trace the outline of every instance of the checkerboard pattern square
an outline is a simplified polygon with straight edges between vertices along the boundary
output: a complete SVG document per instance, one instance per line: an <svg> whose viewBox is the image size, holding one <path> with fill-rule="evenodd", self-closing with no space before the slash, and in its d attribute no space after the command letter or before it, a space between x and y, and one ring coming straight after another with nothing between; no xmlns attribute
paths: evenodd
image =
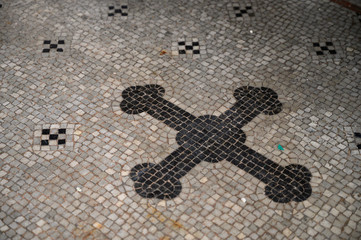
<svg viewBox="0 0 361 240"><path fill-rule="evenodd" d="M330 41L325 41L327 42L314 42L313 44L314 50L315 50L317 55L320 55L318 56L329 54L334 55L338 52L336 52L334 44Z"/></svg>
<svg viewBox="0 0 361 240"><path fill-rule="evenodd" d="M251 4L247 4L246 7L242 8L239 6L237 6L233 7L233 10L235 14L236 18L241 18L245 16L246 15L248 15L250 17L254 17L255 15L253 10Z"/></svg>
<svg viewBox="0 0 361 240"><path fill-rule="evenodd" d="M74 139L73 135L74 133L75 125L73 124L61 123L63 124L45 124L38 126L35 132L34 143L33 150L53 150L66 149L68 150L73 148L74 143Z"/></svg>
<svg viewBox="0 0 361 240"><path fill-rule="evenodd" d="M207 54L206 49L204 42L200 40L197 38L179 38L178 41L173 42L172 45L172 55L177 56L190 56L188 57L198 58L206 55Z"/></svg>
<svg viewBox="0 0 361 240"><path fill-rule="evenodd" d="M334 61L338 61L342 58L346 56L343 50L344 46L340 39L332 38L323 38L315 37L317 38L312 38L307 40L307 47L311 56L314 62L315 61L328 61L330 60Z"/></svg>
<svg viewBox="0 0 361 240"><path fill-rule="evenodd" d="M351 152L351 155L359 155L361 152L361 127L345 127L345 131L344 131L346 135L346 139L349 145L349 148Z"/></svg>
<svg viewBox="0 0 361 240"><path fill-rule="evenodd" d="M257 13L257 7L255 2L245 1L241 1L239 2L235 2L227 4L227 9L231 20L239 22L240 21L250 21L250 20L255 18Z"/></svg>
<svg viewBox="0 0 361 240"><path fill-rule="evenodd" d="M66 129L64 128L60 128L56 130L57 129L52 129L52 133L50 133L50 129L48 128L46 129L42 129L41 145L43 146L56 145L61 145L66 143Z"/></svg>
<svg viewBox="0 0 361 240"><path fill-rule="evenodd" d="M108 15L109 17L113 17L117 15L124 17L127 17L128 15L128 6L124 4L125 5L115 6L117 5L112 5L108 7Z"/></svg>
<svg viewBox="0 0 361 240"><path fill-rule="evenodd" d="M361 149L361 132L354 132L354 134L356 145L358 149Z"/></svg>
<svg viewBox="0 0 361 240"><path fill-rule="evenodd" d="M64 52L64 48L63 50L65 44L65 40L52 41L50 40L44 40L43 43L43 47L44 47L42 51L44 53L49 53L50 51L59 52Z"/></svg>

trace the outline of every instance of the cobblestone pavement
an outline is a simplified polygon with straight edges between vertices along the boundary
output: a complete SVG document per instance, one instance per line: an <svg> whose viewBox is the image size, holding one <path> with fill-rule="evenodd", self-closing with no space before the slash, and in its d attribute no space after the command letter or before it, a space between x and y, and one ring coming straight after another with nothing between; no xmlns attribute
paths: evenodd
<svg viewBox="0 0 361 240"><path fill-rule="evenodd" d="M158 239L361 239L361 19L356 13L327 0L218 0L157 0L114 1L110 0L0 0L0 76L1 80L0 131L0 239Z"/></svg>

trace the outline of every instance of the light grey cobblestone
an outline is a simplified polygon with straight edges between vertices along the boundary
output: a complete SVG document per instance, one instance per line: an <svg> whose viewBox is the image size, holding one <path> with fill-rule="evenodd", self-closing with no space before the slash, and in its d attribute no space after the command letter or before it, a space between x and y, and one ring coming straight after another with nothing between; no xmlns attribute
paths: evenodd
<svg viewBox="0 0 361 240"><path fill-rule="evenodd" d="M361 133L361 43L360 39L361 23L357 14L329 1L306 0L208 1L107 1L85 0L43 1L0 0L0 202L0 239L297 239L359 239L361 218L361 151L358 147L361 141L355 133ZM270 115L259 114L241 129L247 137L244 145L280 165L300 164L310 170L312 194L304 201L283 203L273 201L265 195L265 183L226 160L213 163L202 161L179 180L183 190L173 199L144 198L135 191L131 171L138 164L150 163L157 164L179 148L176 138L178 131L147 113L129 114L123 111L120 104L124 99L122 93L131 86L142 86L156 83L164 88L164 99L196 117L207 115L221 116L236 103L233 93L241 86L265 87L274 90L283 106L281 113Z"/></svg>

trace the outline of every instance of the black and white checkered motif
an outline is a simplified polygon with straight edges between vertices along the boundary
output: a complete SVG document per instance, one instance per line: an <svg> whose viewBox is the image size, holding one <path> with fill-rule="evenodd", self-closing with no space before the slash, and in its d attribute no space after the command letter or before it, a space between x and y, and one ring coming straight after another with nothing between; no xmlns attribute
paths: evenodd
<svg viewBox="0 0 361 240"><path fill-rule="evenodd" d="M355 141L357 146L357 148L361 150L361 132L354 132Z"/></svg>
<svg viewBox="0 0 361 240"><path fill-rule="evenodd" d="M260 17L259 12L259 10L257 6L257 1L241 0L236 2L231 2L227 4L227 8L229 15L231 21L240 22L248 22L255 21L257 17L258 18ZM262 19L257 19L260 20Z"/></svg>
<svg viewBox="0 0 361 240"><path fill-rule="evenodd" d="M113 5L108 7L108 15L109 17L113 17L117 15L124 17L128 16L128 6L126 5L117 6Z"/></svg>
<svg viewBox="0 0 361 240"><path fill-rule="evenodd" d="M57 150L69 150L74 149L75 142L75 138L74 132L77 125L69 123L62 123L58 124L44 124L36 126L34 134L33 150L48 151L48 150L52 151Z"/></svg>
<svg viewBox="0 0 361 240"><path fill-rule="evenodd" d="M172 42L172 48L171 46L172 51L172 55L175 56L190 58L203 58L207 56L206 45L205 47L205 42L200 39L196 37L182 37L175 40L177 41Z"/></svg>
<svg viewBox="0 0 361 240"><path fill-rule="evenodd" d="M200 54L200 45L198 41L197 40L195 41L189 42L183 41L179 41L178 44L178 50L179 54Z"/></svg>
<svg viewBox="0 0 361 240"><path fill-rule="evenodd" d="M361 152L361 127L359 126L348 126L344 127L345 138L348 143L349 148L350 150L350 154L353 155L359 155Z"/></svg>
<svg viewBox="0 0 361 240"><path fill-rule="evenodd" d="M325 42L315 42L313 43L313 47L316 52L316 54L320 56L324 55L328 55L329 54L333 55L337 53L336 51L333 43L329 41Z"/></svg>
<svg viewBox="0 0 361 240"><path fill-rule="evenodd" d="M64 49L63 49L65 42L65 40L63 40L53 41L53 44L51 40L44 40L43 43L43 47L44 47L42 51L44 53L48 53L54 50L54 51L59 52L64 52ZM57 43L54 43L55 42Z"/></svg>
<svg viewBox="0 0 361 240"><path fill-rule="evenodd" d="M237 6L233 6L233 10L236 18L241 18L245 17L246 14L249 17L254 17L255 15L254 11L253 10L251 5L249 4L248 3L245 7Z"/></svg>
<svg viewBox="0 0 361 240"><path fill-rule="evenodd" d="M41 146L50 146L65 145L66 143L66 129L64 128L55 129L45 128L47 129L42 129L41 142Z"/></svg>

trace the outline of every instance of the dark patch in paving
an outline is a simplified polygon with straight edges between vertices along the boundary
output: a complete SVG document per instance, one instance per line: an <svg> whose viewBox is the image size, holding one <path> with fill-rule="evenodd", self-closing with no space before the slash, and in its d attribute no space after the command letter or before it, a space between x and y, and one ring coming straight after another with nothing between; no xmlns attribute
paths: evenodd
<svg viewBox="0 0 361 240"><path fill-rule="evenodd" d="M172 199L179 195L182 189L179 179L184 176L193 168L202 161L213 163L226 160L257 178L266 184L265 194L275 202L284 203L292 201L300 202L305 200L311 195L312 191L309 181L312 175L306 167L294 164L284 167L256 152L245 145L246 136L241 128L261 113L271 115L278 114L283 109L276 92L269 88L241 87L235 90L234 95L237 101L231 108L218 117L209 115L196 117L163 98L165 91L160 85L148 85L144 86L133 86L124 90L122 94L123 100L120 104L121 109L128 114L138 114L144 111L178 131L176 140L180 147L158 164L146 163L136 165L131 171L130 177L134 182L134 188L139 195L146 198Z"/></svg>

